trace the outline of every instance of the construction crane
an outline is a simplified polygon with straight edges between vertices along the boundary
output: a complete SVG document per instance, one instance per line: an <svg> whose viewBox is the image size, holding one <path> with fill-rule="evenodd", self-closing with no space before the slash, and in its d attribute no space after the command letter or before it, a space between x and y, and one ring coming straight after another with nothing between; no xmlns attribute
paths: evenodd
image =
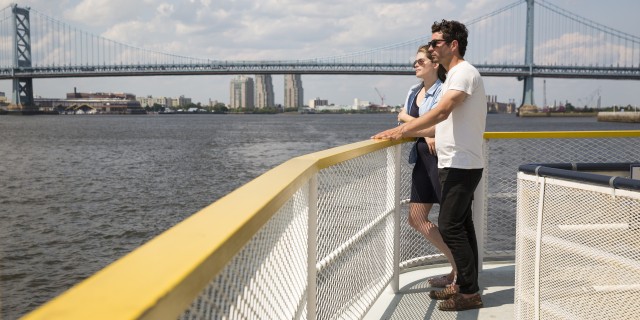
<svg viewBox="0 0 640 320"><path fill-rule="evenodd" d="M381 100L381 105L379 106L383 107L385 106L384 101L385 97L375 86L374 88L375 90L379 96Z"/></svg>
<svg viewBox="0 0 640 320"><path fill-rule="evenodd" d="M599 87L591 93L586 97L583 99L578 98L578 103L579 107L592 107L592 103L596 100L595 103L595 108L598 109L600 108L600 97L601 87Z"/></svg>

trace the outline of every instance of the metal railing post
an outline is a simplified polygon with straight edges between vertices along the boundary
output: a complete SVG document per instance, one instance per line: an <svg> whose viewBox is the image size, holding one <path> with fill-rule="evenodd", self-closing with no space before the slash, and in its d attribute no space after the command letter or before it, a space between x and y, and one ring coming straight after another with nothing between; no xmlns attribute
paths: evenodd
<svg viewBox="0 0 640 320"><path fill-rule="evenodd" d="M309 181L309 196L308 203L309 207L308 216L308 224L307 257L307 320L316 320L317 294L316 286L317 272L316 266L317 254L317 237L318 197L317 174L314 174Z"/></svg>
<svg viewBox="0 0 640 320"><path fill-rule="evenodd" d="M487 212L486 200L487 194L488 161L489 154L488 153L488 146L489 140L484 138L483 147L483 152L485 156L484 163L485 161L482 177L474 193L474 198L472 206L472 212L478 248L478 264L477 268L480 273L483 269L483 262L485 254L485 247Z"/></svg>
<svg viewBox="0 0 640 320"><path fill-rule="evenodd" d="M393 272L391 285L394 293L399 293L399 274L400 252L400 197L401 175L401 169L400 164L402 143L394 146L393 153L394 179L393 183L394 201L394 212L393 214L394 218L393 251Z"/></svg>
<svg viewBox="0 0 640 320"><path fill-rule="evenodd" d="M540 186L539 193L539 198L537 214L536 239L535 255L534 260L534 315L533 319L540 319L540 277L541 259L542 231L545 199L546 177L540 177L538 181Z"/></svg>

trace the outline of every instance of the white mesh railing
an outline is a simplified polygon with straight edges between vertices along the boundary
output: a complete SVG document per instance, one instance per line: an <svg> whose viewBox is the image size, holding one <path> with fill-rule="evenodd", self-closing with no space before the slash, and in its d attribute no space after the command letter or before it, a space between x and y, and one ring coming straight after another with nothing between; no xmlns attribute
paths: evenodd
<svg viewBox="0 0 640 320"><path fill-rule="evenodd" d="M491 138L487 140L487 161L485 176L487 177L485 229L483 233L485 237L484 248L485 258L508 256L513 256L515 248L516 196L517 185L516 180L519 165L529 163L585 162L585 163L608 162L632 162L640 160L640 137L614 137L603 134L603 137L554 138Z"/></svg>
<svg viewBox="0 0 640 320"><path fill-rule="evenodd" d="M318 177L317 258L317 319L358 318L365 314L369 307L389 282L393 272L393 242L394 210L396 206L395 181L397 162L395 152L399 156L400 146L373 152L352 160L346 161L320 171Z"/></svg>
<svg viewBox="0 0 640 320"><path fill-rule="evenodd" d="M640 191L621 190L606 186L597 186L589 183L541 177L521 172L518 177L517 235L515 293L515 316L519 319L640 319Z"/></svg>
<svg viewBox="0 0 640 320"><path fill-rule="evenodd" d="M389 284L393 271L393 259L394 211L399 200L399 170L398 161L402 147L397 145L360 156L323 169L302 188L275 215L207 287L183 315L181 319L328 319L359 318L364 315L383 289ZM309 253L316 253L312 269L307 267Z"/></svg>
<svg viewBox="0 0 640 320"><path fill-rule="evenodd" d="M307 263L307 234L309 199L308 183L298 190L294 195L267 223L252 239L228 264L223 270L205 289L182 316L181 319L289 319L300 318L306 311Z"/></svg>
<svg viewBox="0 0 640 320"><path fill-rule="evenodd" d="M619 137L603 134L599 138L597 133L586 137L571 137L561 138L563 133L550 134L545 132L538 137L526 133L494 133L484 135L489 137L485 142L486 165L484 174L485 178L481 183L484 188L484 206L483 222L476 219L478 239L484 239L479 245L481 254L486 259L511 259L515 256L516 193L517 186L516 177L519 165L527 163L578 162L632 162L640 159L640 137ZM400 227L401 269L428 264L446 262L445 257L421 235L409 226L407 220L408 204L403 202ZM403 180L402 199L408 198L409 190L405 183L410 183L410 167L403 160ZM436 223L440 207L435 204L429 215L429 219ZM526 135L521 139L521 134Z"/></svg>
<svg viewBox="0 0 640 320"><path fill-rule="evenodd" d="M356 319L363 317L388 284L398 290L398 274L414 267L446 262L444 256L407 223L412 166L406 161L413 142L396 144L366 141L291 159L199 212L51 303L35 311L30 319L49 319L52 314L78 314L78 320L96 312L114 314L144 314L147 318L218 319ZM516 251L516 202L518 165L526 163L580 162L633 162L640 158L639 132L618 134L522 133L485 133L486 169L475 196L474 215L481 259L513 259ZM99 284L106 281L123 291L158 282L158 286L146 292L133 303L111 293L112 299L94 299L95 305L78 302L79 297L100 295L103 289ZM601 272L608 278L623 279L628 284L638 283L631 272L634 256L622 261L617 274ZM586 211L600 212L602 203L593 199L607 200L607 196L592 196L579 201ZM561 296L586 287L553 279L572 288L565 290L559 287L544 293ZM568 268L546 272L545 280L568 273L585 274L584 269ZM613 289L604 278L594 288L604 297ZM153 268L163 270L163 280L138 272ZM636 203L616 202L617 208L639 211ZM550 234L551 244L563 245L572 241ZM517 203L519 207L537 203L536 194ZM435 205L428 217L437 224L439 206ZM516 286L532 287L529 279L516 279ZM630 248L623 240L616 240L616 251ZM565 254L578 256L589 243ZM572 192L557 190L558 197L573 197ZM137 279L135 284L111 282L120 279ZM598 271L613 260L601 261L594 270ZM185 261L176 264L175 255L185 256ZM218 231L208 233L206 241L198 242L209 229ZM626 286L624 292L635 292L636 286ZM574 208L565 204L561 209L572 213ZM560 310L562 306L548 305L547 310Z"/></svg>
<svg viewBox="0 0 640 320"><path fill-rule="evenodd" d="M402 272L414 267L446 262L446 258L421 235L409 226L407 218L412 166L406 161L412 143L405 143L356 157L321 170L314 178L311 189L315 189L316 210L308 208L309 198L295 206L285 206L276 216L283 215L282 210L301 210L296 215L309 215L310 231L318 234L307 240L307 225L296 226L297 233L281 235L291 237L282 243L291 243L289 250L284 251L285 256L276 255L270 259L282 264L268 264L256 259L265 266L247 268L248 256L261 257L270 252L269 245L260 243L261 248L255 249L264 237L258 234L235 260L214 280L182 318L193 318L238 319L267 314L267 318L315 318L320 319L361 318L394 276L394 205L397 193L399 204L396 272ZM484 259L515 258L517 173L518 165L531 162L602 161L629 161L640 158L640 148L628 148L638 142L636 137L580 138L518 138L486 138L487 165L480 193L484 198L484 204L480 209L479 239L483 239L480 249ZM279 291L275 292L256 286L224 283L236 278L238 274L246 279L261 278L277 287ZM284 293L289 302L263 302L278 293ZM315 268L305 268L308 252L315 255ZM437 223L439 206L435 205L429 215L430 220ZM281 233L268 228L281 228L271 222L261 233ZM241 296L236 299L215 297L215 295ZM304 250L293 242L313 246ZM280 305L278 314L273 313L273 305ZM308 280L313 282L309 286L297 282ZM305 189L297 194L315 193ZM393 180L397 177L395 169L399 171L398 181ZM247 269L256 274L249 276Z"/></svg>

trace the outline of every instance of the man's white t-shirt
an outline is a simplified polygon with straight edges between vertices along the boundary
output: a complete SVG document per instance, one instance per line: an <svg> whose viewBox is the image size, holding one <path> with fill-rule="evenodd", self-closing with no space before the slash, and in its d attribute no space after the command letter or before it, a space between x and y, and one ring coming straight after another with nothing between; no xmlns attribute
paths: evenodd
<svg viewBox="0 0 640 320"><path fill-rule="evenodd" d="M486 96L482 79L478 70L465 60L449 70L446 80L442 87L442 96L449 90L454 90L466 92L467 96L461 105L455 107L447 119L437 124L435 136L439 168L445 168L476 169L484 167L483 143L483 136L485 129L487 110Z"/></svg>

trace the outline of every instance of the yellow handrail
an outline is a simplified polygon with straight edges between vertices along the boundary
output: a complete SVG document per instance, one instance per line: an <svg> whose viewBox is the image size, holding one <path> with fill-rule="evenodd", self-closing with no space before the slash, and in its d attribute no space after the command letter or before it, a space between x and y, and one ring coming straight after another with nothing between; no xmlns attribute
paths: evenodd
<svg viewBox="0 0 640 320"><path fill-rule="evenodd" d="M175 319L183 312L205 287L292 195L318 171L344 161L409 140L393 141L379 141L367 140L294 158L276 167L201 210L57 297L25 316L25 319ZM571 138L640 137L640 131L590 131L572 132L560 131L556 132L488 132L484 134L484 139Z"/></svg>
<svg viewBox="0 0 640 320"><path fill-rule="evenodd" d="M484 132L484 139L534 139L557 138L599 138L640 137L640 130L622 130L620 131L549 131L527 132Z"/></svg>
<svg viewBox="0 0 640 320"><path fill-rule="evenodd" d="M201 210L57 297L25 316L24 319L175 319L183 312L205 287L276 212L314 174L324 168L404 141L378 141L368 140L294 158L276 167Z"/></svg>

